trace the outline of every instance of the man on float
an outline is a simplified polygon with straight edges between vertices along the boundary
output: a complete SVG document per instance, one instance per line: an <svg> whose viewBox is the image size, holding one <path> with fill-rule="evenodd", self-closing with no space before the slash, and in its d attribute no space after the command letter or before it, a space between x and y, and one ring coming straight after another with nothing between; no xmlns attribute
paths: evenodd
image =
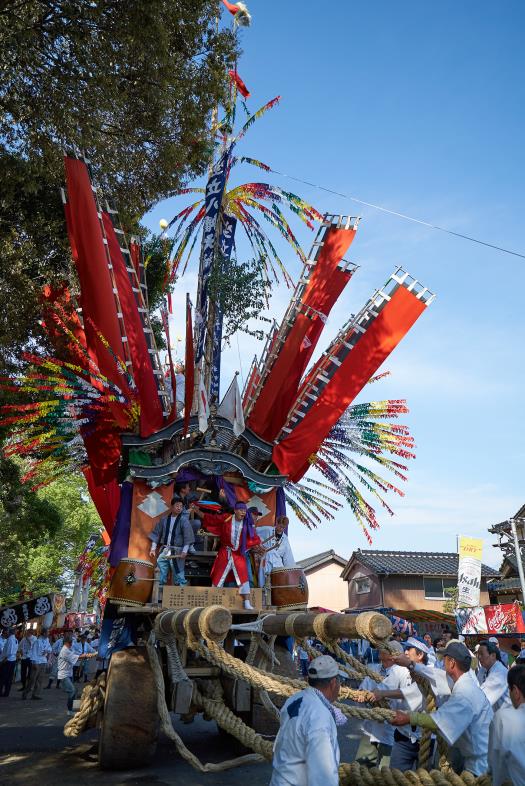
<svg viewBox="0 0 525 786"><path fill-rule="evenodd" d="M229 512L218 514L203 513L192 503L192 509L194 513L201 521L203 529L220 539L219 549L211 573L212 584L216 587L223 587L227 581L235 581L239 589L239 593L243 599L243 605L245 609L253 609L250 600L250 589L246 558L247 551L252 549L257 553L263 553L260 539L256 533L251 516L244 502L235 502L233 514Z"/></svg>
<svg viewBox="0 0 525 786"><path fill-rule="evenodd" d="M290 520L285 516L278 516L276 520L273 542L271 540L267 550L264 571L266 575L273 570L279 568L286 568L297 566L290 546L288 537L285 530L287 529Z"/></svg>

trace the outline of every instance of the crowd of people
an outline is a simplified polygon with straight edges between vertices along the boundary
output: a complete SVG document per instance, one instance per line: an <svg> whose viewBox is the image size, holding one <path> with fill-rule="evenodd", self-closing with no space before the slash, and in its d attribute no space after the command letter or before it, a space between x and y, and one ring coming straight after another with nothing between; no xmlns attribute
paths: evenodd
<svg viewBox="0 0 525 786"><path fill-rule="evenodd" d="M397 635L391 640L389 649L376 651L362 640L342 640L339 646L363 662L377 666L381 682L368 677L353 686L371 692L375 701L386 700L395 714L390 723L371 720L362 722L357 762L366 766L387 766L404 771L417 769L421 736L424 729L430 730L434 745L430 766L439 768L436 735L440 735L449 747L448 759L456 772L469 771L474 777L490 771L494 786L509 782L515 786L525 786L525 641L521 649L515 644L511 658L501 650L496 637L480 641L472 653L461 638L454 640L448 631L436 638ZM281 710L281 723L275 746L271 786L336 786L338 782L339 750L337 726L346 724L346 718L334 704L338 697L340 684L349 677L329 654L322 654L322 644L314 640L309 643L321 653L312 660L305 649L298 646L295 653L299 669L308 682L308 687L288 699ZM415 678L418 674L426 678L435 696L436 711L424 712L425 700Z"/></svg>
<svg viewBox="0 0 525 786"><path fill-rule="evenodd" d="M25 631L21 627L4 630L0 637L0 698L9 696L13 684L19 681L20 685L17 690L22 694L22 700L43 700L44 690L52 688L54 683L57 689L61 689L67 694L67 713L73 715L73 705L77 692L75 683L85 683L90 681L106 668L107 664L98 655L99 633L98 629L57 632L51 635L46 628L41 628L37 634L29 627Z"/></svg>

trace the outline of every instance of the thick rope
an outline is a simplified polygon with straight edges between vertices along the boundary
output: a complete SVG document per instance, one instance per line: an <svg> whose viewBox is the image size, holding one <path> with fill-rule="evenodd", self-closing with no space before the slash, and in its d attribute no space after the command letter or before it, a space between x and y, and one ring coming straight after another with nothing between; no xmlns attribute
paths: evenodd
<svg viewBox="0 0 525 786"><path fill-rule="evenodd" d="M257 753L247 755L219 763L208 763L204 764L187 748L182 739L174 729L165 698L165 685L162 670L153 641L149 640L147 644L147 649L157 689L157 704L162 730L175 744L178 752L181 757L197 770L201 772L218 772L251 763L260 763L265 757ZM194 682L194 700L209 716L214 718L220 726L239 739L242 734L241 724L246 726L223 705L226 712L217 708L220 703L216 700L208 699L199 692ZM254 737L259 737L253 730L246 727L252 733L245 735L246 743L241 739L243 743L255 750L258 747L271 757L272 753L267 750L267 742L261 737L263 745Z"/></svg>
<svg viewBox="0 0 525 786"><path fill-rule="evenodd" d="M78 737L89 725L89 721L92 716L103 710L104 706L106 689L106 674L104 671L97 679L95 683L88 684L84 689L81 696L79 711L65 724L63 732L66 737Z"/></svg>
<svg viewBox="0 0 525 786"><path fill-rule="evenodd" d="M230 655L213 641L208 641L207 647L200 643L194 643L192 648L208 661L219 668L230 676L236 678L240 677L257 689L263 689L276 695L291 696L308 686L303 681L269 673L241 661ZM390 722L393 718L395 713L391 710L378 707L368 708L358 707L337 703L336 705L347 717L355 717L366 720L373 720Z"/></svg>
<svg viewBox="0 0 525 786"><path fill-rule="evenodd" d="M487 774L476 777L466 771L460 775L453 772L446 773L436 770L428 771L423 769L402 772L396 769L382 768L368 768L356 763L339 765L339 780L340 786L491 786L491 780Z"/></svg>

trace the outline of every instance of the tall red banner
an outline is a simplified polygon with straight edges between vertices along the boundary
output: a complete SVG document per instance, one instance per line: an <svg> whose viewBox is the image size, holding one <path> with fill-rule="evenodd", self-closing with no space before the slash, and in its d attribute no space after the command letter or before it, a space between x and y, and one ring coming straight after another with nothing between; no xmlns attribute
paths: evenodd
<svg viewBox="0 0 525 786"><path fill-rule="evenodd" d="M140 428L141 436L146 437L163 427L163 414L146 341L131 284L116 234L109 214L103 212L102 216L112 264L120 301L133 370L133 374L140 400Z"/></svg>
<svg viewBox="0 0 525 786"><path fill-rule="evenodd" d="M403 287L399 287L390 300L346 357L319 397L301 421L286 438L274 448L272 457L281 474L288 475L292 481L298 482L308 469L310 455L315 454L331 429L367 382L403 337L425 309L425 303Z"/></svg>
<svg viewBox="0 0 525 786"><path fill-rule="evenodd" d="M271 442L276 437L286 420L288 413L294 402L302 377L319 339L328 315L351 277L352 272L338 268L355 235L355 229L342 229L332 226L327 229L319 256L301 300L301 313L297 317L283 345L255 404L248 422L249 427L262 438Z"/></svg>

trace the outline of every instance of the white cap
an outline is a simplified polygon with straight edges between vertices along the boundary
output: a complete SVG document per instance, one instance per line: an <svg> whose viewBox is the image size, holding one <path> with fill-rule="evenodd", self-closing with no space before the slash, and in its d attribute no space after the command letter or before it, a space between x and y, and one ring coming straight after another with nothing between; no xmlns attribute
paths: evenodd
<svg viewBox="0 0 525 786"><path fill-rule="evenodd" d="M422 641L417 638L413 637L409 637L404 644L404 648L406 649L410 648L414 648L428 655L430 651L427 645Z"/></svg>
<svg viewBox="0 0 525 786"><path fill-rule="evenodd" d="M330 679L337 676L343 678L347 678L348 675L339 669L339 665L330 655L322 655L312 660L309 665L308 670L308 676L314 679Z"/></svg>
<svg viewBox="0 0 525 786"><path fill-rule="evenodd" d="M493 636L488 639L489 642L494 643L498 645L499 645L499 641L498 641L497 637Z"/></svg>

